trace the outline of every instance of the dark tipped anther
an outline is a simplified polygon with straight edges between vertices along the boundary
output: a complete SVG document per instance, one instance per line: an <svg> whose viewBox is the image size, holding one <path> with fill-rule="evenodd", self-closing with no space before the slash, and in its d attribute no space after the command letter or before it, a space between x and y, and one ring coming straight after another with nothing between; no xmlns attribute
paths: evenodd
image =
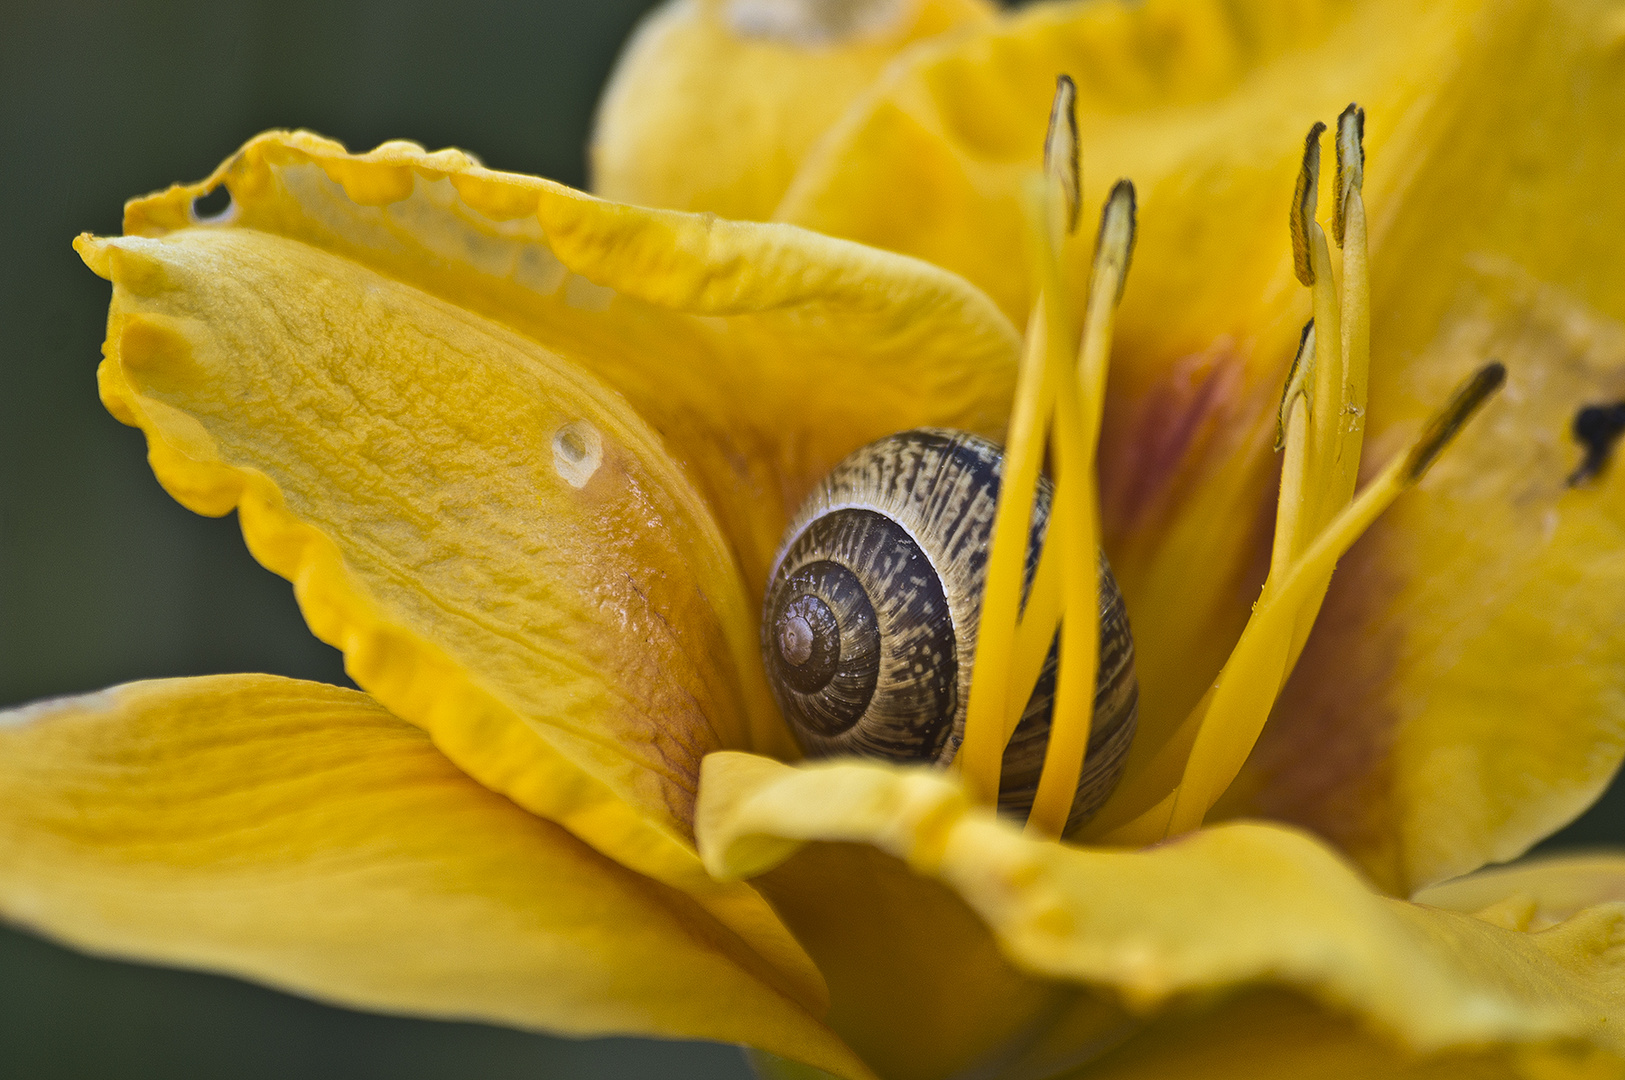
<svg viewBox="0 0 1625 1080"><path fill-rule="evenodd" d="M1310 247L1310 226L1313 221L1317 199L1320 158L1320 137L1325 129L1324 123L1316 121L1306 138L1303 157L1296 184L1289 224L1293 249L1295 273L1299 281L1306 286L1313 286L1315 279Z"/></svg>
<svg viewBox="0 0 1625 1080"><path fill-rule="evenodd" d="M1098 277L1104 270L1102 260L1120 261L1121 267L1115 270L1117 276L1114 303L1120 303L1137 235L1137 197L1133 182L1121 178L1113 187L1103 207L1095 249L1093 273Z"/></svg>
<svg viewBox="0 0 1625 1080"><path fill-rule="evenodd" d="M1409 453L1405 468L1405 481L1410 484L1419 481L1443 450L1467 422L1504 383L1506 376L1505 366L1496 360L1480 369L1459 387L1448 404L1433 418L1423 436Z"/></svg>
<svg viewBox="0 0 1625 1080"><path fill-rule="evenodd" d="M1307 376L1308 363L1314 349L1314 321L1312 317L1301 330L1300 342L1283 386L1282 398L1278 410L1278 426L1274 449L1277 453L1285 447L1286 427L1291 400L1295 393L1302 391L1302 382L1307 380L1300 377L1300 372Z"/></svg>
<svg viewBox="0 0 1625 1080"><path fill-rule="evenodd" d="M1572 423L1572 435L1584 448L1584 457L1567 481L1569 487L1576 487L1600 474L1609 462L1614 447L1625 432L1625 401L1607 405L1585 406L1577 412Z"/></svg>
<svg viewBox="0 0 1625 1080"><path fill-rule="evenodd" d="M1364 160L1363 141L1365 113L1357 103L1351 103L1338 118L1336 146L1337 166L1337 196L1335 201L1333 226L1335 239L1339 246L1343 246L1346 224L1347 204L1351 194L1362 189Z"/></svg>
<svg viewBox="0 0 1625 1080"><path fill-rule="evenodd" d="M1061 73L1057 78L1045 144L1044 157L1046 172L1059 183L1066 206L1066 230L1069 234L1076 230L1081 210L1080 157L1080 142L1076 119L1076 87L1070 76Z"/></svg>

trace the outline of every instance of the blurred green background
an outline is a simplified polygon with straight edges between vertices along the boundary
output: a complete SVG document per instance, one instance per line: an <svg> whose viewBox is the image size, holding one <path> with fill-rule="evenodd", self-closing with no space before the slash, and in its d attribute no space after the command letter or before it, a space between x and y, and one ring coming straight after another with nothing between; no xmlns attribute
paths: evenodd
<svg viewBox="0 0 1625 1080"><path fill-rule="evenodd" d="M541 174L579 185L591 109L617 50L647 3L642 0L364 0L173 0L30 3L0 0L0 706L146 677L254 670L345 683L339 656L307 633L287 584L258 567L244 550L235 520L197 518L170 500L150 477L140 435L114 422L97 402L94 381L109 289L81 265L68 243L80 230L117 233L124 198L206 174L247 137L267 127L307 126L362 150L390 137L465 147L496 168ZM745 1077L751 1075L733 1048L625 1040L569 1041L489 1028L353 1014L222 978L94 960L0 927L0 1076L11 1078L270 1078ZM1625 840L1625 791L1617 788L1552 844L1568 845Z"/></svg>

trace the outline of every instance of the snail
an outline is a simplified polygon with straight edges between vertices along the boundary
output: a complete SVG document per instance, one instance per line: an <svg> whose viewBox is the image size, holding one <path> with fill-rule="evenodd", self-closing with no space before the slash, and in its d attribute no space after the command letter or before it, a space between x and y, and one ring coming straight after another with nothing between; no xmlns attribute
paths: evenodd
<svg viewBox="0 0 1625 1080"><path fill-rule="evenodd" d="M776 555L765 595L761 641L770 687L808 756L855 755L946 766L963 740L965 714L1002 460L1001 447L979 436L942 429L915 429L883 438L849 455L824 479L798 510ZM1103 804L1118 779L1134 732L1138 696L1133 643L1121 594L1102 554L1100 568L1100 657L1088 751L1065 831L1071 834ZM1058 633L1003 757L999 811L1025 821L1038 785L1050 726L1058 658ZM1031 589L1053 496L1051 484L1041 477L1035 500L1023 589Z"/></svg>

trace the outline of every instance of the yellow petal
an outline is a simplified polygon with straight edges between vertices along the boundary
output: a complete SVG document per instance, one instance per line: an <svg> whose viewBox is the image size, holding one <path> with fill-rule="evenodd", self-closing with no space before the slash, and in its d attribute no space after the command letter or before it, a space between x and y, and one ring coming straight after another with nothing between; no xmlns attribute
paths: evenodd
<svg viewBox="0 0 1625 1080"><path fill-rule="evenodd" d="M1380 208L1405 176L1385 147L1395 139L1392 121L1439 79L1463 3L1418 9L1400 0L1355 4L1301 0L1037 4L999 24L910 53L809 159L777 213L780 219L929 259L977 282L1015 320L1028 310L1036 286L1019 259L1021 177L1038 165L1056 73L1075 78L1087 215L1120 176L1134 180L1139 205L1136 253L1117 318L1100 453L1103 535L1135 631L1140 726L1122 782L1130 790L1207 690L1240 632L1262 577L1274 478L1273 412L1310 303L1294 277L1285 221L1307 128L1359 97L1369 113L1367 204ZM1092 245L1085 239L1067 250L1073 281L1085 282Z"/></svg>
<svg viewBox="0 0 1625 1080"><path fill-rule="evenodd" d="M389 143L359 157L309 133L269 133L250 142L208 180L133 202L126 209L125 232L154 236L193 226L192 199L222 183L232 192L231 223L309 243L492 318L586 368L620 393L661 436L709 500L738 556L752 597L759 597L782 530L806 493L844 456L870 441L909 427L938 424L997 437L1006 422L1019 350L1017 332L982 292L936 267L795 229L612 205L544 180L488 171L458 151L427 152L409 143Z"/></svg>
<svg viewBox="0 0 1625 1080"><path fill-rule="evenodd" d="M670 0L645 18L624 51L601 100L590 150L594 189L602 196L629 203L715 213L729 218L763 220L770 216L799 164L815 141L903 47L956 27L988 20L994 8L984 0L705 0Z"/></svg>
<svg viewBox="0 0 1625 1080"><path fill-rule="evenodd" d="M1407 124L1404 197L1387 204L1375 198L1368 460L1380 463L1460 375L1490 357L1506 363L1508 388L1410 496L1379 521L1338 571L1310 644L1227 808L1229 813L1278 817L1313 828L1356 856L1381 883L1401 892L1515 856L1583 811L1605 787L1625 754L1625 660L1614 632L1625 597L1625 474L1616 467L1576 489L1567 482L1582 454L1568 432L1580 408L1625 399L1625 250L1602 239L1625 234L1614 149L1625 141L1625 26L1616 7L1579 3L1493 5L1463 27L1472 44L1456 58L1454 75Z"/></svg>
<svg viewBox="0 0 1625 1080"><path fill-rule="evenodd" d="M1416 902L1512 923L1517 929L1544 929L1568 919L1584 909L1603 903L1625 901L1625 855L1613 852L1584 852L1544 855L1507 866L1493 868L1425 888L1412 897Z"/></svg>
<svg viewBox="0 0 1625 1080"><path fill-rule="evenodd" d="M157 478L188 508L217 515L237 507L249 548L261 562L290 580L315 634L345 651L348 672L392 712L427 729L443 752L477 780L561 825L628 867L689 891L789 973L815 1007L823 994L816 970L756 893L712 882L692 849L690 819L700 757L719 747L752 745L784 752L789 745L759 674L753 606L706 504L646 425L589 374L501 325L307 244L239 226L82 242L87 261L116 284L100 388L116 417L144 429Z"/></svg>
<svg viewBox="0 0 1625 1080"><path fill-rule="evenodd" d="M1024 973L1007 959L986 927L947 887L914 874L898 861L863 845L823 845L802 851L756 882L815 960L830 989L830 1007L824 1021L878 1073L890 1080L936 1080L1008 1063L1013 1049L1035 1040L1077 997L1077 991Z"/></svg>
<svg viewBox="0 0 1625 1080"><path fill-rule="evenodd" d="M415 729L357 692L260 674L135 683L0 714L0 915L69 944L101 954L230 973L344 1005L388 1012L478 1020L577 1035L621 1033L753 1043L850 1078L870 1075L840 1042L796 1004L775 972L684 894L641 877L465 777Z"/></svg>
<svg viewBox="0 0 1625 1080"><path fill-rule="evenodd" d="M1612 1054L1587 1047L1560 1044L1506 1049L1472 1049L1422 1056L1391 1046L1350 1020L1296 996L1277 991L1256 991L1175 1011L1152 1024L1074 1075L1079 1080L1164 1080L1169 1077L1200 1077L1204 1080L1408 1080L1616 1080L1625 1073L1625 1063Z"/></svg>
<svg viewBox="0 0 1625 1080"><path fill-rule="evenodd" d="M759 875L806 843L867 843L948 885L988 924L1008 957L1029 973L1103 989L1134 1012L1151 1014L1202 993L1268 983L1301 993L1368 1026L1396 1048L1419 1054L1440 1054L1497 1045L1517 1048L1579 1043L1617 1054L1625 1050L1625 980L1616 945L1625 938L1625 904L1590 906L1544 934L1520 933L1483 920L1380 896L1331 851L1300 833L1273 825L1235 824L1206 829L1144 852L1085 849L1025 838L1016 828L968 805L962 790L943 774L851 762L796 768L733 752L706 759L697 826L706 863L719 875Z"/></svg>
<svg viewBox="0 0 1625 1080"><path fill-rule="evenodd" d="M946 887L912 873L897 861L861 844L835 844L796 852L797 842L763 832L733 841L731 857L740 865L773 869L756 881L817 961L829 984L831 1001L827 1022L882 1075L899 1080L957 1075L1001 1063L1009 1067L1012 1050L1035 1042L1075 1000L1075 994L1027 975L1012 966L986 928ZM725 753L707 759L703 806L722 807L772 781L783 766L763 757ZM862 789L831 787L824 792L832 806L863 798Z"/></svg>
<svg viewBox="0 0 1625 1080"><path fill-rule="evenodd" d="M1269 418L1310 300L1294 282L1284 224L1304 131L1354 100L1365 106L1372 296L1367 468L1379 467L1463 375L1493 357L1509 367L1506 398L1344 562L1297 674L1223 814L1285 818L1325 834L1396 892L1514 856L1580 811L1605 784L1625 752L1625 667L1607 632L1625 603L1625 527L1617 469L1581 491L1563 485L1580 456L1566 432L1579 407L1625 399L1625 257L1610 239L1625 233L1612 148L1625 141L1625 28L1615 8L1588 0L1462 0L1431 5L1260 0L1241 5L1150 1L1037 6L1001 25L912 53L810 158L779 212L786 219L935 260L980 284L1017 318L1032 294L1019 261L996 257L1019 238L1019 174L1039 161L1046 102L1057 70L1076 77L1088 203L1124 174L1140 191L1140 239L1118 322L1101 457L1104 533L1134 629L1141 694L1139 732L1119 791L1136 791L1207 689L1258 593L1273 484ZM1322 185L1321 220L1331 219L1331 184Z"/></svg>

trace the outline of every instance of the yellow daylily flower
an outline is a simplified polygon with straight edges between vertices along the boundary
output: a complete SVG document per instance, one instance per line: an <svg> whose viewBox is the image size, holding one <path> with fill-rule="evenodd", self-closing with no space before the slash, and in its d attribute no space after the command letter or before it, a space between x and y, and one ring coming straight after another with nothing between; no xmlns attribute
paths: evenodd
<svg viewBox="0 0 1625 1080"><path fill-rule="evenodd" d="M114 288L99 389L115 417L144 431L158 481L190 509L238 516L254 557L289 579L314 634L339 648L363 693L258 674L144 682L0 713L0 916L95 952L224 971L353 1006L589 1035L622 1033L746 1044L764 1073L789 1076L1612 1076L1625 1074L1625 856L1564 857L1495 870L1588 806L1625 756L1625 664L1612 631L1625 596L1625 480L1606 464L1579 484L1567 431L1578 409L1625 399L1625 202L1616 191L1625 127L1625 14L1589 0L1067 3L1004 14L931 0L678 0L650 19L608 89L594 146L604 199L399 141L359 156L308 132L254 138L207 179L130 202L120 238L80 237L79 252ZM954 773L855 760L802 763L762 672L758 614L775 547L801 499L851 450L896 431L934 425L1002 438L1035 477L1052 406L1060 520L1090 556L1058 571L1067 589L1093 584L1094 516L1131 613L1141 688L1139 730L1116 794L1071 843L994 815L978 769L997 758L1000 692ZM1074 179L1046 121L1058 74L1074 77L1085 207L1107 206L1099 247L1034 222L1034 184L1050 142L1048 209ZM1480 393L1441 430L1425 423L1463 378L1495 357L1508 388L1421 476ZM1353 99L1368 117L1363 203L1355 112L1341 118L1337 176L1314 191L1303 132ZM1074 386L1070 297L1081 315L1085 380ZM1138 241L1125 219L1121 175L1138 185ZM224 184L230 208L201 218L195 201ZM1303 379L1281 393L1311 313ZM1008 594L1010 669L1024 642Z"/></svg>

